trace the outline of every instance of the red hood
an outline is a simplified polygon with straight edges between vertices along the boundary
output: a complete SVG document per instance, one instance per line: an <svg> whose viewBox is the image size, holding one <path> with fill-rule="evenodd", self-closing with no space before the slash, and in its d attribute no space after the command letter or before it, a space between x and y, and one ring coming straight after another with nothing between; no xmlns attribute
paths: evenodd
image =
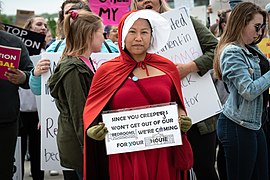
<svg viewBox="0 0 270 180"><path fill-rule="evenodd" d="M136 66L137 62L132 59L126 52L122 50L122 28L125 20L128 15L135 11L131 11L122 17L118 27L118 36L119 34L118 42L121 55L109 61L104 63L97 71L93 79L88 96L86 102L83 115L84 123L85 146L84 147L84 175L85 179L88 179L87 176L91 176L91 179L103 179L103 177L107 168L106 162L107 163L105 151L103 146L105 141L98 142L86 136L86 130L91 126L96 124L102 120L99 116L102 111L108 102L114 94L127 78ZM165 73L171 78L179 96L179 100L178 104L180 104L184 107L181 88L180 83L180 77L175 65L172 62L165 58L156 54L147 54L144 61L145 64L155 67L159 69ZM103 173L99 174L97 169Z"/></svg>

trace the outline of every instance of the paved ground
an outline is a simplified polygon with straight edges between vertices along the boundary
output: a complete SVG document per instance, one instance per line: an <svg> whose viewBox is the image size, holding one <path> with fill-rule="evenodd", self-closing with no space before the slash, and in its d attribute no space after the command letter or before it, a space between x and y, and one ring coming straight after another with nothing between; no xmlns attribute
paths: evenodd
<svg viewBox="0 0 270 180"><path fill-rule="evenodd" d="M64 179L63 176L62 172L60 171L58 176L50 176L48 171L46 171L45 174L44 180L62 180ZM24 180L32 180L32 177L29 176L30 172L30 165L29 161L25 161L25 169Z"/></svg>

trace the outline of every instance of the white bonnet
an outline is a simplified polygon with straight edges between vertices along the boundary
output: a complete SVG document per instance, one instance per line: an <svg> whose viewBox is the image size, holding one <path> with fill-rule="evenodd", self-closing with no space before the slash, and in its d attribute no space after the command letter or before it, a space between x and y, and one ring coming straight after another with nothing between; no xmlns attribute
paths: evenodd
<svg viewBox="0 0 270 180"><path fill-rule="evenodd" d="M268 13L270 13L270 3L268 3L265 7L265 11Z"/></svg>
<svg viewBox="0 0 270 180"><path fill-rule="evenodd" d="M147 9L143 9L145 10L140 10L132 13L125 19L124 24L122 30L122 49L126 48L125 47L125 43L124 42L127 34L129 30L135 22L137 20L140 18L142 19L146 19L150 22L152 30L152 37L150 46L147 51L149 53L154 53L164 47L167 42L169 38L170 32L170 26L168 21L158 13L153 10Z"/></svg>

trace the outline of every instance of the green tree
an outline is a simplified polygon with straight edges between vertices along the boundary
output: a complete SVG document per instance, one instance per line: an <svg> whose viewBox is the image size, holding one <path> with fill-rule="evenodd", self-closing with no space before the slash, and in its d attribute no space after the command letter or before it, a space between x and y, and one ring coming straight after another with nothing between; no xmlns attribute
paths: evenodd
<svg viewBox="0 0 270 180"><path fill-rule="evenodd" d="M15 24L15 20L16 20L15 16L8 16L4 14L2 15L0 15L0 21L3 23L13 25Z"/></svg>
<svg viewBox="0 0 270 180"><path fill-rule="evenodd" d="M56 35L56 22L52 16L51 16L47 18L47 24L49 28L51 31L53 37L57 36Z"/></svg>

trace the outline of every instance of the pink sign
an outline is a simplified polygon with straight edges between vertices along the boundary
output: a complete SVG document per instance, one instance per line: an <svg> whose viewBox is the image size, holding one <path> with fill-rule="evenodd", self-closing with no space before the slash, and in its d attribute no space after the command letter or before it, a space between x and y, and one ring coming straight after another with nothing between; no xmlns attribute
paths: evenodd
<svg viewBox="0 0 270 180"><path fill-rule="evenodd" d="M7 80L6 76L4 76L5 72L8 71L8 68L18 68L19 64L20 57L21 51L21 49L19 48L4 46L0 45L0 79L3 79Z"/></svg>
<svg viewBox="0 0 270 180"><path fill-rule="evenodd" d="M118 25L119 22L122 16L123 15L129 11L130 9L129 7L131 3L131 0L89 0L89 6L91 10L102 18L105 25Z"/></svg>

